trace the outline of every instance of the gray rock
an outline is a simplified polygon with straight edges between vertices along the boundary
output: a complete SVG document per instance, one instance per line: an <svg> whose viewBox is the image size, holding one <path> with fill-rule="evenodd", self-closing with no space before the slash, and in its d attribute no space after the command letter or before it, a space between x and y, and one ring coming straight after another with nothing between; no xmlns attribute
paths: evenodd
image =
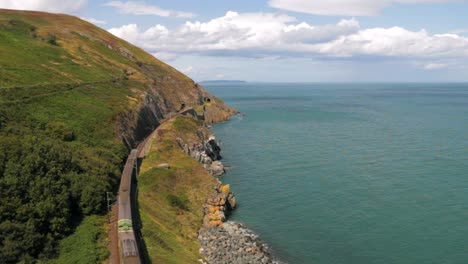
<svg viewBox="0 0 468 264"><path fill-rule="evenodd" d="M208 169L212 175L216 176L220 176L224 174L225 172L224 165L219 161L213 161L211 165Z"/></svg>
<svg viewBox="0 0 468 264"><path fill-rule="evenodd" d="M190 156L198 162L204 165L205 169L207 169L211 174L215 176L219 176L225 173L224 165L219 161L222 158L220 154L221 149L217 141L214 136L210 136L205 142L195 143L190 146L184 142L182 138L177 138L177 142L179 146L186 154Z"/></svg>
<svg viewBox="0 0 468 264"><path fill-rule="evenodd" d="M210 264L227 263L235 263L270 264L279 263L278 261L274 260L268 250L268 247L257 238L259 237L251 231L243 227L241 224L227 221L222 225L217 227L203 228L199 230L199 238L207 237L217 237L209 241L199 239L200 244L205 249L202 253L206 258ZM211 249L208 253L206 249L208 243Z"/></svg>

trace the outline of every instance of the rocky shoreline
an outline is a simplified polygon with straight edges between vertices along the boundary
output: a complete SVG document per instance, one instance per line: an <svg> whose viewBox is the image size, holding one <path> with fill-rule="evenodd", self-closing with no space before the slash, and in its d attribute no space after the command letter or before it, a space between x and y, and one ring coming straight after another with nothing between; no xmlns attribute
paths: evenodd
<svg viewBox="0 0 468 264"><path fill-rule="evenodd" d="M267 245L261 241L255 233L237 222L227 221L227 217L236 206L236 199L234 195L230 190L229 185L222 185L220 180L211 195L207 200L204 206L204 212L203 225L198 234L198 240L201 246L200 253L204 256L206 260L200 259L200 263L221 264L229 263L238 264L252 263L253 264L279 264L280 262L274 259ZM214 176L220 176L225 173L224 166L221 161L220 148L219 143L212 134L206 139L205 135L199 135L200 142L196 143L188 143L179 138L177 140L179 147L188 155L202 164L207 171Z"/></svg>
<svg viewBox="0 0 468 264"><path fill-rule="evenodd" d="M200 253L204 255L208 263L215 264L229 263L236 264L254 263L265 264L278 264L281 262L274 260L267 245L260 240L257 235L250 230L246 228L241 224L236 222L228 221L219 226L213 227L202 227L199 232L198 240L201 245ZM200 260L201 264L207 262Z"/></svg>

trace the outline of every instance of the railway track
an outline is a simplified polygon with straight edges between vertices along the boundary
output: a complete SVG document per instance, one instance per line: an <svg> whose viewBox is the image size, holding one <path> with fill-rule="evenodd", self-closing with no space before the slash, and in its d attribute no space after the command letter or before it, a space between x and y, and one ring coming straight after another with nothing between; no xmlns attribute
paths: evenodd
<svg viewBox="0 0 468 264"><path fill-rule="evenodd" d="M134 179L138 172L138 149L132 149L125 164L120 183L118 201L119 210L118 217L118 235L121 258L121 262L125 264L141 264L141 259L140 254L138 249L138 245L133 224L132 209L132 197L133 193L136 189L134 185L135 180Z"/></svg>
<svg viewBox="0 0 468 264"><path fill-rule="evenodd" d="M118 195L118 239L119 246L120 262L124 264L141 264L142 260L141 253L138 246L140 241L137 239L140 239L138 230L135 230L134 216L138 213L131 210L137 210L133 206L136 202L137 197L136 192L136 178L138 175L138 159L144 158L148 143L153 135L150 135L143 140L137 147L136 149L132 149L127 158L121 177ZM188 107L176 113L173 117L180 115L189 114L194 111L192 107ZM161 124L167 121L169 119L163 119Z"/></svg>

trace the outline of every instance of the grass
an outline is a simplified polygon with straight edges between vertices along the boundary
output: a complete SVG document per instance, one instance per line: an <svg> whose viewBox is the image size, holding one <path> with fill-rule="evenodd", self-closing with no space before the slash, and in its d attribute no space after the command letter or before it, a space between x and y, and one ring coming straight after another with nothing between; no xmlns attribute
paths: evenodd
<svg viewBox="0 0 468 264"><path fill-rule="evenodd" d="M186 142L194 142L197 138L197 129L207 129L201 127L200 123L188 117L179 117L166 123L158 129L158 136L154 139L148 156L144 159L139 177L139 202L142 221L142 231L152 263L195 263L202 257L199 253L199 246L195 239L202 222L203 204L216 182L215 178L208 174L202 166L183 152L177 145L176 138L181 137ZM171 165L170 169L156 168L158 164L167 162Z"/></svg>
<svg viewBox="0 0 468 264"><path fill-rule="evenodd" d="M109 254L106 247L107 239L107 233L103 230L107 220L105 216L86 216L73 234L61 241L60 246L60 256L58 259L48 262L51 264L83 264L104 262L103 261L107 258Z"/></svg>

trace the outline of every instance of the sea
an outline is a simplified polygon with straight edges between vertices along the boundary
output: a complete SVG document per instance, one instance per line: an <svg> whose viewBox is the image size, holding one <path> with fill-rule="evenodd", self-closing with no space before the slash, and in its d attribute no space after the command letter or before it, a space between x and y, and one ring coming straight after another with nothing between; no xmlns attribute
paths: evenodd
<svg viewBox="0 0 468 264"><path fill-rule="evenodd" d="M221 180L229 184L239 203L230 220L241 222L258 234L280 260L290 263L335 264L445 264L468 264L468 84L456 83L252 83L227 84L217 83L204 85L206 89L242 113L230 120L213 126L213 131L221 142L223 161L229 168Z"/></svg>

